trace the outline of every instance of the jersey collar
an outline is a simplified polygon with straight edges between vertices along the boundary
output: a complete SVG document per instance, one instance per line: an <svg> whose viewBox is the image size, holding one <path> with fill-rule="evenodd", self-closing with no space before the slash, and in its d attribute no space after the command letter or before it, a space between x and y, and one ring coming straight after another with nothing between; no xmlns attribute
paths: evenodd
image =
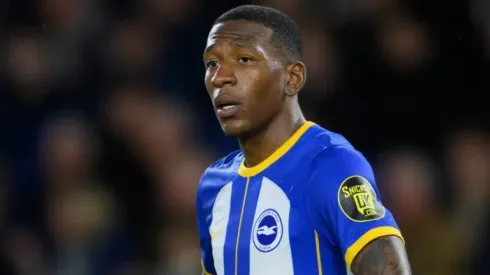
<svg viewBox="0 0 490 275"><path fill-rule="evenodd" d="M238 172L239 175L245 177L250 177L254 176L258 174L266 169L280 158L290 150L296 143L299 139L311 126L316 125L313 122L307 121L284 143L273 153L260 163L255 166L251 167L246 167L244 163L245 159L243 158L239 167Z"/></svg>

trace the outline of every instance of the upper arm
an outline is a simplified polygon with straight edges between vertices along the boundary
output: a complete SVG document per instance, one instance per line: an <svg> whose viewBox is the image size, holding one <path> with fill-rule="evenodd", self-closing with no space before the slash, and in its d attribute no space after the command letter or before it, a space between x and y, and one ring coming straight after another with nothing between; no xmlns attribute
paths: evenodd
<svg viewBox="0 0 490 275"><path fill-rule="evenodd" d="M209 211L206 211L205 207L205 203L203 197L202 191L199 187L197 194L196 207L197 221L197 225L199 237L201 252L201 263L203 270L203 274L206 275L216 274L214 266L214 262L212 253L212 249L211 236L209 230L210 213L208 214Z"/></svg>
<svg viewBox="0 0 490 275"><path fill-rule="evenodd" d="M353 262L351 269L354 274L383 275L410 275L411 271L410 267L404 246L404 244L400 238L392 236L387 236L383 237L380 237L374 240L366 246L358 253Z"/></svg>
<svg viewBox="0 0 490 275"><path fill-rule="evenodd" d="M306 192L307 212L316 229L342 251L346 263L351 268L354 258L372 241L385 236L395 236L402 241L402 236L392 215L382 204L371 167L365 158L352 148L342 147L331 147L322 152L312 163Z"/></svg>

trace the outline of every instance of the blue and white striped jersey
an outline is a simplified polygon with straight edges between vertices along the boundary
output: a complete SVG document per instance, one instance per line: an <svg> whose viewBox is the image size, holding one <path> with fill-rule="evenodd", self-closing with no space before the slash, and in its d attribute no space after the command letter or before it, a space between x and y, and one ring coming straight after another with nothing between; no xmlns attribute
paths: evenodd
<svg viewBox="0 0 490 275"><path fill-rule="evenodd" d="M205 274L226 275L313 275L348 274L353 260L363 247L376 238L388 235L402 236L391 213L382 205L371 167L365 158L341 135L331 132L311 122L307 122L271 156L255 167L245 167L242 152L235 152L217 161L204 172L199 184L197 198L197 211L203 269Z"/></svg>

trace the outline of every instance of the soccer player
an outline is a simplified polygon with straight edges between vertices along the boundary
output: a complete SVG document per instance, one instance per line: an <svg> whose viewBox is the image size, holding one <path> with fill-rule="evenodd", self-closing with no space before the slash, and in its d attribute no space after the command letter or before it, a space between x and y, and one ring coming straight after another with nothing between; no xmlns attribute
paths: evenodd
<svg viewBox="0 0 490 275"><path fill-rule="evenodd" d="M306 67L301 61L301 40L298 27L287 15L267 7L248 5L229 10L215 21L209 34L203 56L206 69L205 83L224 134L238 138L241 149L219 160L206 169L199 183L197 198L198 225L204 273L219 275L302 275L365 274L406 275L411 273L401 234L391 213L382 205L370 164L344 137L305 120L298 103L298 94L306 82Z"/></svg>

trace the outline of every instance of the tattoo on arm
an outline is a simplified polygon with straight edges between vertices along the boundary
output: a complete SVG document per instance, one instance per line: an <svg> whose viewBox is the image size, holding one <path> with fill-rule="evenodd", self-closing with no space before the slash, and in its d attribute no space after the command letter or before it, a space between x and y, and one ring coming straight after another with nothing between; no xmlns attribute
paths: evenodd
<svg viewBox="0 0 490 275"><path fill-rule="evenodd" d="M351 267L353 275L412 275L408 259L403 242L401 239L395 236L387 236L376 239L361 250L354 260Z"/></svg>

